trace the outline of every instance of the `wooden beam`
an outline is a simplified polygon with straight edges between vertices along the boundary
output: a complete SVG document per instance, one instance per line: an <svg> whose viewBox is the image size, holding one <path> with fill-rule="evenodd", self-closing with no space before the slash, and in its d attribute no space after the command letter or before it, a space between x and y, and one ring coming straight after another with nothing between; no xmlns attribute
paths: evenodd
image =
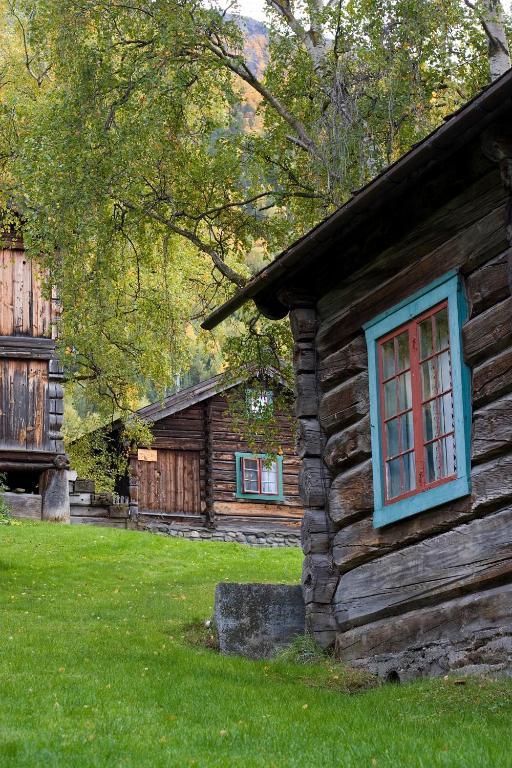
<svg viewBox="0 0 512 768"><path fill-rule="evenodd" d="M481 519L477 519L444 533L355 568L341 577L334 600L336 617L341 629L346 629L441 601L466 593L491 587L498 582L512 581L512 506Z"/></svg>

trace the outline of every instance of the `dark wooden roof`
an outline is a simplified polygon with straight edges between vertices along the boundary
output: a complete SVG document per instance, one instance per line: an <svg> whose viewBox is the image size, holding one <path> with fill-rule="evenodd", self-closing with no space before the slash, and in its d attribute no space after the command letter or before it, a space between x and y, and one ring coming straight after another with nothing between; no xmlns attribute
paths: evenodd
<svg viewBox="0 0 512 768"><path fill-rule="evenodd" d="M211 330L249 300L253 299L264 314L272 319L279 319L287 314L288 308L276 297L276 292L300 271L304 272L313 261L317 267L320 258L332 247L334 241L338 243L357 229L368 227L384 204L388 205L414 187L425 173L445 163L447 159L470 142L491 123L499 119L512 108L512 68L456 112L449 116L444 123L360 190L345 204L277 256L275 260L257 274L229 300L219 307L203 322L202 327Z"/></svg>
<svg viewBox="0 0 512 768"><path fill-rule="evenodd" d="M225 374L221 374L186 388L162 400L139 409L136 413L141 419L153 422L160 420L235 387L244 382L253 379L257 375L253 370L244 375L232 379ZM287 386L277 371L269 369L265 372L269 377L275 379L283 386Z"/></svg>

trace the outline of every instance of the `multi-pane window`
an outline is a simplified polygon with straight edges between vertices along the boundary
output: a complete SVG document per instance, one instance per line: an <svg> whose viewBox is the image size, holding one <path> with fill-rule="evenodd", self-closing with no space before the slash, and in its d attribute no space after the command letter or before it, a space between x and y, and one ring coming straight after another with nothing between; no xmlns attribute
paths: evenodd
<svg viewBox="0 0 512 768"><path fill-rule="evenodd" d="M461 329L468 312L460 279L453 271L376 318L365 326L368 351L373 478L375 506L374 523L377 527L431 508L470 493L470 480L471 389L469 372L463 361Z"/></svg>
<svg viewBox="0 0 512 768"><path fill-rule="evenodd" d="M243 490L246 493L255 493L263 495L277 495L279 484L278 477L278 466L276 461L269 462L264 458L242 458Z"/></svg>
<svg viewBox="0 0 512 768"><path fill-rule="evenodd" d="M246 496L255 499L277 500L282 498L282 457L278 456L274 460L263 454L246 454L236 453L237 469L237 495L241 497Z"/></svg>
<svg viewBox="0 0 512 768"><path fill-rule="evenodd" d="M385 459L385 494L387 502L418 492L455 476L456 462L453 409L453 394L450 355L450 341L447 305L445 301L379 341L379 366L380 370L383 455Z"/></svg>
<svg viewBox="0 0 512 768"><path fill-rule="evenodd" d="M251 414L256 416L260 416L271 411L273 403L273 396L271 390L249 389L246 393L246 398L247 406Z"/></svg>

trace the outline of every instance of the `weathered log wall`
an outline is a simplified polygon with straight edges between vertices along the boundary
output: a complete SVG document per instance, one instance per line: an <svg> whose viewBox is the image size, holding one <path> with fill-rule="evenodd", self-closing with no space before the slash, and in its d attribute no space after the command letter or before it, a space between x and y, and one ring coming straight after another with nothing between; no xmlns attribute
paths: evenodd
<svg viewBox="0 0 512 768"><path fill-rule="evenodd" d="M44 295L43 280L36 263L27 258L21 242L11 239L0 253L0 472L13 473L19 486L38 484L42 497L42 519L69 521L68 489L65 474L67 464L61 431L64 410L63 405L62 370L56 357L54 320L59 311L54 299ZM21 481L22 475L28 480L27 484Z"/></svg>
<svg viewBox="0 0 512 768"><path fill-rule="evenodd" d="M247 443L233 431L226 396L217 395L211 399L210 413L211 449L211 467L212 499L214 515L220 521L226 516L235 516L240 519L269 518L288 520L299 520L301 516L301 507L298 491L299 462L295 454L293 428L288 418L283 415L278 416L281 446L283 453L283 480L284 502L270 502L266 504L249 500L236 498L236 477L235 452L251 452ZM263 444L260 452L265 452Z"/></svg>
<svg viewBox="0 0 512 768"><path fill-rule="evenodd" d="M303 527L304 570L303 583L306 602L310 607L310 626L321 643L332 641L334 623L339 657L371 666L373 655L383 654L383 664L411 663L410 648L421 645L420 633L445 605L455 617L467 616L467 604L476 617L477 605L496 605L492 593L502 583L512 583L510 528L512 493L512 306L509 279L510 248L506 226L507 200L497 169L486 174L358 272L323 295L307 313L312 331L305 333L304 307L291 311L291 322L295 337L298 402L304 461L302 488L315 510L306 510ZM367 360L362 325L454 267L461 271L471 314L463 330L464 356L473 373L472 495L379 529L373 527L373 500ZM398 620L407 630L400 648L384 653ZM322 499L326 474L332 477L326 498ZM427 663L415 672L432 672ZM437 655L438 670L446 670Z"/></svg>
<svg viewBox="0 0 512 768"><path fill-rule="evenodd" d="M236 498L236 475L235 452L251 452L247 442L234 432L226 398L223 394L217 394L205 401L191 406L154 423L152 428L153 440L151 447L163 454L177 452L184 456L193 454L198 457L199 474L197 478L193 472L189 478L176 478L175 482L198 483L197 493L187 493L194 503L185 504L180 509L168 499L168 509L160 503L145 503L148 498L155 496L147 486L151 476L143 462L132 456L130 471L130 495L133 512L148 519L159 512L172 515L185 521L191 516L198 516L204 524L222 527L225 521L236 520L242 525L268 521L280 522L284 525L297 525L302 515L302 509L298 491L299 462L294 449L295 436L293 426L284 414L279 415L280 441L283 454L283 479L284 501L263 503L252 500ZM158 466L154 462L147 462L148 466ZM184 485L183 492L185 497L187 490Z"/></svg>

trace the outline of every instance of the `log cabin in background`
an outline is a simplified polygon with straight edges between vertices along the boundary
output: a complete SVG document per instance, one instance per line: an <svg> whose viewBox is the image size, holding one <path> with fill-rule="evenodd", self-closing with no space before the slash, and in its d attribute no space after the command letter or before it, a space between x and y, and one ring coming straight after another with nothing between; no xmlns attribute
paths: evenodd
<svg viewBox="0 0 512 768"><path fill-rule="evenodd" d="M17 493L7 492L4 498L19 516L69 521L68 482L66 468L68 464L60 431L63 417L62 371L56 355L55 326L56 302L44 297L37 264L27 257L21 239L14 233L2 236L0 252L0 471L9 490Z"/></svg>
<svg viewBox="0 0 512 768"><path fill-rule="evenodd" d="M295 344L296 410L304 434L300 488L305 510L303 525L303 586L309 628L323 646L335 645L338 658L392 679L444 673L453 668L469 671L512 670L512 74L510 70L358 193L348 203L289 248L205 322L210 329L251 298L268 318L290 317Z"/></svg>
<svg viewBox="0 0 512 768"><path fill-rule="evenodd" d="M140 447L130 455L128 476L120 481L117 490L129 499L131 515L139 527L150 527L156 523L179 524L197 529L204 527L249 533L271 531L296 532L303 514L298 489L298 462L294 449L295 434L292 419L283 412L276 413L282 454L268 462L265 452L253 453L245 441L234 431L227 398L235 389L253 411L261 407L272 408L278 390L288 392L278 377L269 377L266 389L250 386L255 378L227 383L225 376L216 376L139 410L136 414L151 425L153 441L149 446Z"/></svg>

